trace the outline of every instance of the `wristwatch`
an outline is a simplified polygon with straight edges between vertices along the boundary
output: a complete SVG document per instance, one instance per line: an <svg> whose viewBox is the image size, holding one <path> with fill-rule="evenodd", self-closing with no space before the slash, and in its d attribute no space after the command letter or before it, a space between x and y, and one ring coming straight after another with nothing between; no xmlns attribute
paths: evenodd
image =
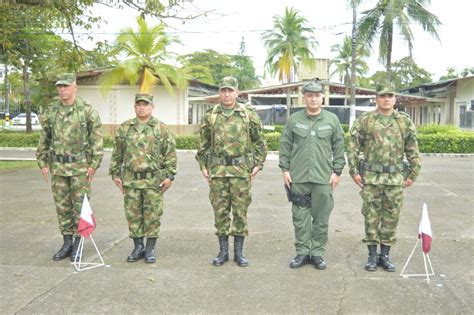
<svg viewBox="0 0 474 315"><path fill-rule="evenodd" d="M172 175L165 177L169 179L171 180L169 181L174 181L175 177Z"/></svg>
<svg viewBox="0 0 474 315"><path fill-rule="evenodd" d="M333 173L337 175L337 176L341 176L341 172L342 174L341 170L333 170Z"/></svg>

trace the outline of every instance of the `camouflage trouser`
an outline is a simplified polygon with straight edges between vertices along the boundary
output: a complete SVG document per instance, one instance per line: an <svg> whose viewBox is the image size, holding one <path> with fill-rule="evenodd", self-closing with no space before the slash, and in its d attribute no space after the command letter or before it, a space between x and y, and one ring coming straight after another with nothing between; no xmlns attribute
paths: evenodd
<svg viewBox="0 0 474 315"><path fill-rule="evenodd" d="M70 176L66 177L62 176L51 176L51 182L53 197L56 205L56 209L59 223L59 228L62 235L77 235L77 226L83 201L84 195L87 193L90 199L90 184L87 179L87 175L79 175L77 176Z"/></svg>
<svg viewBox="0 0 474 315"><path fill-rule="evenodd" d="M125 187L124 202L125 214L129 227L129 236L132 238L146 237L153 238L158 238L161 224L160 219L163 212L163 195L158 189L136 189Z"/></svg>
<svg viewBox="0 0 474 315"><path fill-rule="evenodd" d="M292 208L292 216L295 233L295 246L297 254L316 256L323 256L325 253L325 249L328 238L328 223L330 214L334 206L333 194L331 186L311 183L292 183L292 192L299 194L311 194L311 208L293 205Z"/></svg>
<svg viewBox="0 0 474 315"><path fill-rule="evenodd" d="M223 178L214 178L210 180L210 191L209 198L214 210L215 218L216 235L230 235L247 236L248 234L247 219L247 211L252 199L251 194L251 181L247 178L225 177ZM233 219L231 221L230 214L231 210Z"/></svg>
<svg viewBox="0 0 474 315"><path fill-rule="evenodd" d="M390 246L394 245L396 241L395 235L401 209L403 202L403 190L402 186L370 185L366 184L360 194L362 198L363 202L361 211L365 219L365 232L366 236L364 240L368 245L384 244Z"/></svg>

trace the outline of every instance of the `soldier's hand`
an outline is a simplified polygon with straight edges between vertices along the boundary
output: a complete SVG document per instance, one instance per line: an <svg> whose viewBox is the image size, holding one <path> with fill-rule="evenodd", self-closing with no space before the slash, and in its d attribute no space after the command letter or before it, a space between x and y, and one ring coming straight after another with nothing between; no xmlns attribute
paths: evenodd
<svg viewBox="0 0 474 315"><path fill-rule="evenodd" d="M113 179L113 180L116 185L120 190L122 193L123 195L124 193L123 183L121 179L117 177L118 178Z"/></svg>
<svg viewBox="0 0 474 315"><path fill-rule="evenodd" d="M405 182L404 180L403 187L405 188L409 187L413 184L413 180L408 178Z"/></svg>
<svg viewBox="0 0 474 315"><path fill-rule="evenodd" d="M87 170L87 178L89 183L92 182L93 177L95 173L95 169L94 168L90 168L90 166Z"/></svg>
<svg viewBox="0 0 474 315"><path fill-rule="evenodd" d="M329 183L331 184L333 191L336 188L339 182L339 176L334 173L332 173L330 179Z"/></svg>
<svg viewBox="0 0 474 315"><path fill-rule="evenodd" d="M165 191L169 189L172 184L172 182L169 178L165 178L160 184L159 187L161 188L161 192L164 193Z"/></svg>
<svg viewBox="0 0 474 315"><path fill-rule="evenodd" d="M202 172L203 175L207 182L209 183L209 176L208 171L207 169L203 169Z"/></svg>
<svg viewBox="0 0 474 315"><path fill-rule="evenodd" d="M259 166L255 166L252 171L251 176L251 180L255 179L254 178L260 170L260 167Z"/></svg>
<svg viewBox="0 0 474 315"><path fill-rule="evenodd" d="M361 190L364 186L362 182L362 177L359 175L354 175L352 178L355 184L361 188Z"/></svg>
<svg viewBox="0 0 474 315"><path fill-rule="evenodd" d="M291 176L289 171L285 171L284 173L283 171L283 177L285 185L289 188L291 188L291 185L292 181Z"/></svg>
<svg viewBox="0 0 474 315"><path fill-rule="evenodd" d="M48 182L49 174L49 170L46 166L45 168L42 168L41 171L43 178L46 182Z"/></svg>

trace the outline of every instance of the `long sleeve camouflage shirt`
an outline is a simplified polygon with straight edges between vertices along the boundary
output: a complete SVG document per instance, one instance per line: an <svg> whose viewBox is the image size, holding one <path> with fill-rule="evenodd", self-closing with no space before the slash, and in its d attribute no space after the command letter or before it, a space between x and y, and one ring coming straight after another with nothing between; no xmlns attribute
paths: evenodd
<svg viewBox="0 0 474 315"><path fill-rule="evenodd" d="M146 124L140 128L138 118L133 118L122 123L116 133L109 172L113 179L120 177L122 179L124 186L138 189L157 188L160 182L167 177L174 176L177 171L177 164L176 143L174 137L166 125L154 117L150 117ZM136 179L134 172L157 172L157 174L144 179Z"/></svg>
<svg viewBox="0 0 474 315"><path fill-rule="evenodd" d="M196 157L201 170L207 169L211 178L216 177L249 177L252 170L255 166L262 168L266 158L267 150L266 142L262 130L262 124L256 112L246 107L245 105L237 103L233 111L228 115L225 114L221 105L207 111L200 127L200 145ZM225 165L225 163L215 162L225 158L230 159L238 158L243 160L235 165Z"/></svg>
<svg viewBox="0 0 474 315"><path fill-rule="evenodd" d="M49 167L52 175L65 176L74 176L86 173L89 167L95 169L99 167L103 157L103 138L101 130L101 122L98 112L89 104L78 97L71 106L62 105L60 101L53 103L45 110L41 116L42 131L36 153L38 165L41 168ZM75 162L59 162L54 160L52 156L66 157L74 157Z"/></svg>
<svg viewBox="0 0 474 315"><path fill-rule="evenodd" d="M400 167L403 163L404 155L410 164L411 169L408 178L414 181L419 174L421 166L421 160L420 160L415 126L407 114L394 111L387 125L384 125L381 121L381 114L374 112L365 113L356 120L350 131L350 140L347 157L351 176L360 175L359 168L359 161L362 159L369 164ZM390 173L376 172L364 169L363 180L364 184L380 185L403 185L403 176L402 172ZM369 119L373 119L373 132L368 131L369 127ZM405 135L402 134L401 125L405 125ZM404 119L402 124L396 120Z"/></svg>

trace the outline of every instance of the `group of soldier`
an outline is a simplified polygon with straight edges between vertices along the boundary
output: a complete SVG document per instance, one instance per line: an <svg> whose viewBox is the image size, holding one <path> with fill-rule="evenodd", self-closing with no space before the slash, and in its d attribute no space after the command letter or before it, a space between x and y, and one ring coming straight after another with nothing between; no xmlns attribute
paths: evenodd
<svg viewBox="0 0 474 315"><path fill-rule="evenodd" d="M319 82L307 82L302 90L306 108L291 114L280 139L279 164L283 174L283 182L292 205L292 217L295 234L296 257L290 261L290 268L299 268L311 262L319 271L326 268L324 257L328 236L328 220L334 205L333 195L346 162L344 155L344 134L336 115L322 109L324 90ZM365 269L374 272L378 265L390 272L396 268L389 258L389 250L396 242L395 234L403 198L403 188L412 185L419 173L420 163L415 127L407 114L393 110L396 100L395 92L388 88L381 88L376 95L377 110L359 116L351 129L347 158L352 179L361 190L362 206L369 257ZM267 153L267 147L260 118L251 107L238 103L238 81L232 77L225 77L219 85L219 103L207 111L200 126L200 144L196 156L202 174L209 186L209 198L214 211L216 234L220 250L211 264L219 267L229 260L229 237L233 236L234 260L239 267L249 266L243 253L244 239L249 234L247 226L247 212L252 200L251 189L253 179L263 168ZM49 174L61 233L64 241L62 247L53 256L53 260L77 259L80 238L77 232L77 226L84 195L90 192L90 184L103 156L103 142L99 115L91 105L76 96L77 87L75 74L67 73L59 76L56 84L59 100L50 105L42 114L42 131L36 155L44 179L48 182ZM123 194L125 215L134 246L126 261L133 262L144 259L147 264L156 262L155 246L160 234L160 219L163 212L163 194L171 187L177 171L176 141L165 124L153 116L153 95L145 93L137 93L134 102L135 117L122 123L115 134L109 173L113 181Z"/></svg>

